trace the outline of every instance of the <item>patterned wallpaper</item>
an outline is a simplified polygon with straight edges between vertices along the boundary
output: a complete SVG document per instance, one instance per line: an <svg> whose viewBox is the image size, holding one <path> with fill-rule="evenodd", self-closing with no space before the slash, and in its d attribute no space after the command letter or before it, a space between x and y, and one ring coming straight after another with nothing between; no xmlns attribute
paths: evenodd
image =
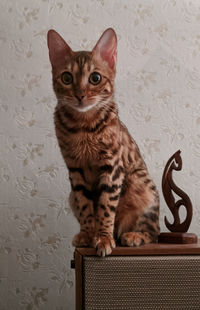
<svg viewBox="0 0 200 310"><path fill-rule="evenodd" d="M92 48L103 31L108 27L113 27L118 35L118 60L116 84L116 101L119 106L121 119L125 122L138 144L159 189L164 166L169 157L178 149L182 149L183 171L174 174L176 182L191 198L194 208L194 216L190 230L200 236L200 215L199 211L200 197L200 63L200 2L196 0L87 0L80 1L69 0L21 0L17 1L1 0L0 21L0 66L1 70L0 101L0 289L0 310L43 310L74 310L74 271L70 269L70 261L73 256L72 237L79 230L68 204L69 185L66 169L56 141L53 122L53 113L56 103L51 84L51 72L46 41L47 29L54 28L63 36L74 50ZM163 218L165 214L172 220L161 197L161 227L164 231Z"/></svg>

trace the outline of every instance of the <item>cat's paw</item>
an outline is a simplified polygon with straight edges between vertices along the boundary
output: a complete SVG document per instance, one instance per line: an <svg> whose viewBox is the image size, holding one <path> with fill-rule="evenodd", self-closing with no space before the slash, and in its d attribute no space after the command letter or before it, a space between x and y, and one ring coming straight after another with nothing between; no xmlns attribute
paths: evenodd
<svg viewBox="0 0 200 310"><path fill-rule="evenodd" d="M72 244L73 246L78 247L91 247L92 245L92 237L89 233L83 232L79 232L81 233L76 234L73 239Z"/></svg>
<svg viewBox="0 0 200 310"><path fill-rule="evenodd" d="M121 237L121 244L124 246L134 247L139 246L150 243L152 242L150 237L149 233L133 232L126 232L128 233L123 233Z"/></svg>
<svg viewBox="0 0 200 310"><path fill-rule="evenodd" d="M103 236L100 234L99 234L95 236L93 240L93 245L96 249L97 251L97 255L100 256L104 257L112 253L112 249L116 247L115 241L113 237L109 235L107 236Z"/></svg>

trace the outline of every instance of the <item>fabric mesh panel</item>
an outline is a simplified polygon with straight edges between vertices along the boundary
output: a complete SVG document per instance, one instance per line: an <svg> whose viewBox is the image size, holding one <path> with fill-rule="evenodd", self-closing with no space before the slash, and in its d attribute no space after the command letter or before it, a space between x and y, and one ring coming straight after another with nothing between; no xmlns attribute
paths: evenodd
<svg viewBox="0 0 200 310"><path fill-rule="evenodd" d="M135 310L139 309L144 310L168 309L172 310L181 309L196 309L200 310L200 256L132 256L121 256L101 258L97 257L89 257L85 256L83 265L84 301L84 310Z"/></svg>

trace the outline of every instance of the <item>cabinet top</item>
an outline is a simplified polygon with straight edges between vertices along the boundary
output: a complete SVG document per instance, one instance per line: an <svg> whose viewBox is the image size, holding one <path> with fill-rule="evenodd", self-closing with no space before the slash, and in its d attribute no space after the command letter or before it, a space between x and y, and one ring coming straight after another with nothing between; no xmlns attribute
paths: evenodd
<svg viewBox="0 0 200 310"><path fill-rule="evenodd" d="M200 239L197 244L164 244L160 243L156 244L150 244L138 247L117 247L112 251L111 255L114 256L135 256L156 255L200 255ZM84 256L96 256L96 250L93 248L76 248L75 251Z"/></svg>

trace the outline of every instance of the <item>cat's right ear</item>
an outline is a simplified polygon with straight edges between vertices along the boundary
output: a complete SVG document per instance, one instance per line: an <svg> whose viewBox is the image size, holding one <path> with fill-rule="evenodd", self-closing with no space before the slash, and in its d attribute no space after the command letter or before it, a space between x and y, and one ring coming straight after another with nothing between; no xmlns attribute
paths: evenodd
<svg viewBox="0 0 200 310"><path fill-rule="evenodd" d="M49 50L49 56L52 67L57 67L65 62L66 58L68 58L71 56L72 56L73 51L71 49L61 36L54 30L49 30L47 36L47 42Z"/></svg>
<svg viewBox="0 0 200 310"><path fill-rule="evenodd" d="M99 54L104 61L106 61L111 68L115 68L114 67L116 63L117 55L117 37L115 31L111 28L106 29L104 32L93 49L93 53L98 55Z"/></svg>

